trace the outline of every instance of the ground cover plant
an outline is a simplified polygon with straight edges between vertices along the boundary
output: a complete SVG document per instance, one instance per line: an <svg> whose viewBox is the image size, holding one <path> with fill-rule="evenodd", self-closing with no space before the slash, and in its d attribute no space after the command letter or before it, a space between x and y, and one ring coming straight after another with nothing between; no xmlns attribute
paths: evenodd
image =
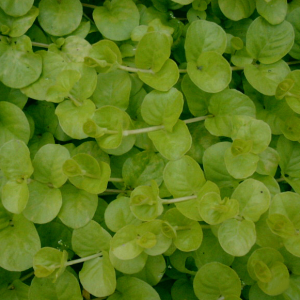
<svg viewBox="0 0 300 300"><path fill-rule="evenodd" d="M134 0L1 0L0 6L0 297L5 300L74 300L87 299L130 300L239 300L295 300L300 298L300 0Z"/></svg>

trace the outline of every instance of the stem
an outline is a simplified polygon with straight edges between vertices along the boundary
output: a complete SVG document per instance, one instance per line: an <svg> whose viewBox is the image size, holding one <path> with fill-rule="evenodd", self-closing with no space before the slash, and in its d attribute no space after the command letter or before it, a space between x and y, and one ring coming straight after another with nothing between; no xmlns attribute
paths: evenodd
<svg viewBox="0 0 300 300"><path fill-rule="evenodd" d="M189 226L174 226L174 228L176 231L185 230L189 230L192 228Z"/></svg>
<svg viewBox="0 0 300 300"><path fill-rule="evenodd" d="M132 130L127 130L123 131L123 136L125 136L137 134L150 132L162 129L164 129L164 125L158 125L160 126L155 126L138 129Z"/></svg>
<svg viewBox="0 0 300 300"><path fill-rule="evenodd" d="M30 42L32 43L32 47L33 46L44 48L48 48L50 46L47 44L36 42ZM10 37L6 36L0 35L0 38L6 37L6 38L10 39Z"/></svg>
<svg viewBox="0 0 300 300"><path fill-rule="evenodd" d="M187 69L179 69L179 73L187 73Z"/></svg>
<svg viewBox="0 0 300 300"><path fill-rule="evenodd" d="M197 122L202 121L208 118L213 117L213 115L209 115L205 116L202 116L198 117L185 120L182 121L187 124L192 123L193 123Z"/></svg>
<svg viewBox="0 0 300 300"><path fill-rule="evenodd" d="M123 136L126 136L136 134L145 133L154 131L166 128L163 126L165 125L159 125L157 126L153 126L139 129L131 130L124 130L123 132ZM183 122L187 124L197 122L202 121L208 118L213 117L213 115L208 115L206 116L202 116L185 120L182 120Z"/></svg>
<svg viewBox="0 0 300 300"><path fill-rule="evenodd" d="M98 7L98 6L93 5L84 3L81 3L83 7L86 7L94 9Z"/></svg>
<svg viewBox="0 0 300 300"><path fill-rule="evenodd" d="M64 265L68 266L76 264L90 260L96 258L100 256L102 256L102 252L98 253L93 255L78 259L69 261Z"/></svg>
<svg viewBox="0 0 300 300"><path fill-rule="evenodd" d="M202 229L211 229L211 226L209 225L204 225L200 224Z"/></svg>
<svg viewBox="0 0 300 300"><path fill-rule="evenodd" d="M298 61L287 62L288 65L291 65L300 64L300 63L299 59Z"/></svg>
<svg viewBox="0 0 300 300"><path fill-rule="evenodd" d="M277 182L281 182L285 181L285 178L280 178L276 179Z"/></svg>
<svg viewBox="0 0 300 300"><path fill-rule="evenodd" d="M123 178L110 178L109 181L114 182L124 182Z"/></svg>
<svg viewBox="0 0 300 300"><path fill-rule="evenodd" d="M95 25L95 22L85 13L83 13L83 16L88 19L91 23Z"/></svg>
<svg viewBox="0 0 300 300"><path fill-rule="evenodd" d="M80 107L78 106L82 106L82 103L81 103L74 97L70 94L67 96L72 100L75 105L75 106Z"/></svg>
<svg viewBox="0 0 300 300"><path fill-rule="evenodd" d="M126 190L112 189L107 189L102 193L121 193L128 192L131 190ZM101 192L100 196L102 194Z"/></svg>
<svg viewBox="0 0 300 300"><path fill-rule="evenodd" d="M18 280L23 281L24 281L29 278L33 276L34 276L34 271L30 273L29 273L26 275L25 275ZM11 284L6 288L9 289L13 289L14 288L13 284Z"/></svg>
<svg viewBox="0 0 300 300"><path fill-rule="evenodd" d="M194 199L198 198L197 197L196 195L191 195L193 196L188 196L179 198L169 199L164 199L162 200L162 204L169 204L182 202Z"/></svg>
<svg viewBox="0 0 300 300"><path fill-rule="evenodd" d="M141 69L131 67L120 65L118 67L119 69L131 72L137 72L146 73L155 74L155 72L151 70Z"/></svg>

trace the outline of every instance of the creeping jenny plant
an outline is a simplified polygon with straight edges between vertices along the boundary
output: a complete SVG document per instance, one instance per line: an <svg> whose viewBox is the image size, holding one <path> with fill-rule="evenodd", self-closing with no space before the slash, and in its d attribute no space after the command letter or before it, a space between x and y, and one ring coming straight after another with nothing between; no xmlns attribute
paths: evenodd
<svg viewBox="0 0 300 300"><path fill-rule="evenodd" d="M86 299L129 300L259 300L294 300L300 297L300 0L6 0L0 0L0 298L6 300L75 300Z"/></svg>

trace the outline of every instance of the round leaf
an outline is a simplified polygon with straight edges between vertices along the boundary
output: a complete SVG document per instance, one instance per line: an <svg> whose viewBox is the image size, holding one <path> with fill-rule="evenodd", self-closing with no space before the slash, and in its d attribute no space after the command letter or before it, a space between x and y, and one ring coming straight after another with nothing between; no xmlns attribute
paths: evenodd
<svg viewBox="0 0 300 300"><path fill-rule="evenodd" d="M159 130L147 133L150 139L151 139L154 145L161 155L170 160L175 160L180 158L190 149L192 141L189 131L186 125L183 121L179 120L174 126L172 132L168 132L164 130Z"/></svg>
<svg viewBox="0 0 300 300"><path fill-rule="evenodd" d="M3 0L2 2L1 0L0 6L5 12L7 14L15 17L24 15L29 11L32 6L34 2L34 0L25 0L20 3L19 2L18 0Z"/></svg>
<svg viewBox="0 0 300 300"><path fill-rule="evenodd" d="M38 19L41 26L45 31L51 35L56 36L61 36L69 34L73 31L79 26L82 16L83 11L82 6L79 0L62 0L58 1L54 0L41 0L39 4L39 9L40 11ZM65 18L67 14L68 18Z"/></svg>
<svg viewBox="0 0 300 300"><path fill-rule="evenodd" d="M228 18L235 21L250 17L253 12L254 12L256 4L255 1L251 0L219 0L218 2L221 10L224 15Z"/></svg>
<svg viewBox="0 0 300 300"><path fill-rule="evenodd" d="M33 256L41 247L40 243L40 239L35 227L34 224L29 221L24 217L20 214L14 216L12 220L12 225L5 228L0 231L0 240L2 241L0 245L0 266L5 269L11 271L23 271L28 269L32 267Z"/></svg>
<svg viewBox="0 0 300 300"><path fill-rule="evenodd" d="M271 25L261 17L257 17L251 24L247 32L246 45L247 49L249 53L253 58L258 60L264 64L271 64L276 62L288 53L291 49L294 43L294 38L295 34L292 26L289 22L285 21L277 25Z"/></svg>
<svg viewBox="0 0 300 300"><path fill-rule="evenodd" d="M80 282L85 290L93 295L97 297L105 297L111 294L115 291L116 285L116 277L114 268L111 263L107 252L103 251L102 254L103 256L84 262L83 267L79 273Z"/></svg>
<svg viewBox="0 0 300 300"><path fill-rule="evenodd" d="M201 53L197 60L188 62L187 67L187 72L194 84L204 91L210 93L216 93L221 91L225 89L229 84L231 80L232 74L231 68L229 64L225 58L220 54L214 51L209 51Z"/></svg>
<svg viewBox="0 0 300 300"><path fill-rule="evenodd" d="M23 215L29 220L35 223L40 224L47 223L53 220L58 214L61 208L62 204L62 196L60 190L56 188L49 187L48 185L41 183L37 181L33 181L28 184L29 192L29 197L27 205L24 211L23 210Z"/></svg>
<svg viewBox="0 0 300 300"><path fill-rule="evenodd" d="M241 283L239 278L235 271L229 267L225 265L218 262L212 262L207 264L206 264L201 268L197 272L193 282L194 290L196 295L199 299L216 300L221 298L219 297L223 297L227 300L227 296L239 296L241 292ZM221 277L224 280L220 280Z"/></svg>
<svg viewBox="0 0 300 300"><path fill-rule="evenodd" d="M135 27L139 25L139 12L135 4L132 0L114 0L110 2L105 2L103 6L100 6L95 9L93 13L93 17L96 25L102 35L111 40L120 41L129 39L132 31Z"/></svg>
<svg viewBox="0 0 300 300"><path fill-rule="evenodd" d="M66 184L61 188L62 198L63 203L60 211L58 216L64 224L72 228L79 228L85 226L93 217L96 211L97 207L98 199L97 195L91 194L85 191L77 189L77 188L70 184Z"/></svg>
<svg viewBox="0 0 300 300"><path fill-rule="evenodd" d="M199 20L191 23L187 30L185 43L185 47L187 62L193 61L197 61L197 60L201 53L209 51L214 51L220 54L223 54L225 50L227 41L226 34L222 27L213 22L211 22L204 20Z"/></svg>
<svg viewBox="0 0 300 300"><path fill-rule="evenodd" d="M220 227L218 233L219 242L224 250L228 253L234 256L242 256L247 254L255 243L256 239L256 235L255 226L252 221L246 220L239 221L235 219L229 219L224 222Z"/></svg>

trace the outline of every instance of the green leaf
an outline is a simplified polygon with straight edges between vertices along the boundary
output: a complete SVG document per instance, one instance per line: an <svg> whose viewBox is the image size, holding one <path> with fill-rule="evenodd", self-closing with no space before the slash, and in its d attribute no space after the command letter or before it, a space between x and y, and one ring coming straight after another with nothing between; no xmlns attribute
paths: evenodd
<svg viewBox="0 0 300 300"><path fill-rule="evenodd" d="M96 159L89 155L83 153L79 153L74 156L70 159L66 160L63 166L63 172L67 175L70 182L78 188L84 190L89 193L93 194L97 194L101 193L106 189L110 175L110 168L108 164L104 162L98 163Z"/></svg>
<svg viewBox="0 0 300 300"><path fill-rule="evenodd" d="M154 31L146 34L143 37L140 41L137 47L135 58L135 63L137 68L149 70L156 72L160 71L165 63L168 59L170 55L170 44L169 39L167 35L161 32ZM152 46L157 45L154 47Z"/></svg>
<svg viewBox="0 0 300 300"><path fill-rule="evenodd" d="M228 219L235 217L239 212L239 202L236 198L230 199L226 196L223 200L218 193L213 192L209 192L204 195L201 199L198 207L200 215L205 222L211 225L216 225L221 223Z"/></svg>
<svg viewBox="0 0 300 300"><path fill-rule="evenodd" d="M240 184L235 190L232 195L232 199L237 199L239 202L239 215L243 217L247 220L253 220L251 221L256 222L260 219L261 215L267 211L269 207L271 198L270 193L266 186L261 182L257 180L251 179L247 179Z"/></svg>
<svg viewBox="0 0 300 300"><path fill-rule="evenodd" d="M44 31L51 35L56 36L61 36L69 34L73 31L79 26L82 16L83 11L82 6L79 0L63 0L59 1L53 0L41 0L39 4L39 9L40 11L38 19L40 24ZM68 18L64 17L68 14Z"/></svg>
<svg viewBox="0 0 300 300"><path fill-rule="evenodd" d="M29 124L27 119L25 115L22 110L15 105L7 102L1 101L0 104L0 147L5 143L13 139L20 140L27 144L29 140L30 132Z"/></svg>
<svg viewBox="0 0 300 300"><path fill-rule="evenodd" d="M200 247L195 251L193 257L195 258L195 262L197 266L199 269L203 266L208 263L214 262L218 262L228 266L232 265L233 260L239 259L236 257L234 257L225 252L221 246L217 238L212 232L211 230L204 230L204 237Z"/></svg>
<svg viewBox="0 0 300 300"><path fill-rule="evenodd" d="M12 89L6 86L2 83L0 81L0 91L1 95L0 97L0 101L6 101L16 105L17 106L21 109L23 109L27 102L28 98L27 96L22 93L19 89Z"/></svg>
<svg viewBox="0 0 300 300"><path fill-rule="evenodd" d="M257 164L259 160L259 156L253 153L242 153L237 155L233 154L233 147L226 149L226 151L224 157L225 164L228 172L231 176L237 179L242 179L246 178L250 176L254 173L257 168Z"/></svg>
<svg viewBox="0 0 300 300"><path fill-rule="evenodd" d="M289 219L289 218L282 214L277 213L273 213L269 215L267 220L266 221L271 231L275 234L285 239L290 238L291 238L296 235L296 229L293 224Z"/></svg>
<svg viewBox="0 0 300 300"><path fill-rule="evenodd" d="M270 96L275 95L278 84L290 73L290 69L288 65L282 59L272 64L261 64L257 65L249 64L246 65L244 70L246 78L253 87L261 93L265 95L269 95ZM260 0L264 2L264 0Z"/></svg>
<svg viewBox="0 0 300 300"><path fill-rule="evenodd" d="M228 0L230 1L223 0L219 0L218 2L221 10L224 15L228 18L235 21L250 17L253 12L254 12L255 8L255 0L244 0L240 1L236 0Z"/></svg>
<svg viewBox="0 0 300 300"><path fill-rule="evenodd" d="M147 237L147 233L151 237L150 233L155 235L155 240L156 244L151 247L143 249L145 253L151 256L155 256L160 255L164 253L168 250L172 243L172 238L176 235L176 231L171 225L164 221L156 219L149 222L144 222L138 226L138 233L140 237L140 241L143 237L143 236ZM148 242L151 242L150 238ZM152 239L154 240L153 236ZM147 239L146 240L147 243Z"/></svg>
<svg viewBox="0 0 300 300"><path fill-rule="evenodd" d="M300 70L297 70L293 71L288 74L283 82L289 81L289 83L291 83L286 91L285 96L287 103L292 109L294 111L297 113L300 113L300 101L299 97L300 83ZM280 83L279 86L281 85Z"/></svg>
<svg viewBox="0 0 300 300"><path fill-rule="evenodd" d="M112 106L104 106L95 111L93 119L97 126L104 130L104 134L96 136L96 140L100 147L106 151L110 150L114 150L118 153L112 153L115 155L120 155L130 150L135 142L135 135L130 135L123 138L123 130L129 130L133 128L132 122L128 114L116 107ZM113 131L110 133L109 131ZM111 151L107 152L110 153ZM105 131L108 130L108 132Z"/></svg>
<svg viewBox="0 0 300 300"><path fill-rule="evenodd" d="M296 59L300 59L299 51L300 49L300 26L299 19L300 13L300 9L299 7L288 13L286 20L291 23L294 29L295 33L295 40L292 48L289 53L292 57Z"/></svg>
<svg viewBox="0 0 300 300"><path fill-rule="evenodd" d="M275 176L280 159L278 152L274 149L269 147L258 155L260 159L257 165L257 169L256 172L260 174L265 175Z"/></svg>
<svg viewBox="0 0 300 300"><path fill-rule="evenodd" d="M3 38L0 43L0 48L5 48L4 53L0 53L0 63L1 67L0 74L0 79L3 83L9 87L14 88L22 88L27 86L32 83L38 79L42 71L42 59L39 54L33 53L31 41L29 37L24 35L16 38L12 38L9 45Z"/></svg>
<svg viewBox="0 0 300 300"><path fill-rule="evenodd" d="M289 273L287 267L283 263L283 258L281 254L276 250L271 248L260 248L253 252L249 258L247 266L248 271L251 277L258 282L258 286L260 287L263 292L271 296L275 296L280 294L284 292L288 287L289 283Z"/></svg>
<svg viewBox="0 0 300 300"><path fill-rule="evenodd" d="M201 226L198 222L190 219L181 214L177 208L170 209L164 214L163 219L168 222L172 226L173 226L176 231L176 236L173 240L175 246L181 251L188 252L196 250L200 247L203 238L203 234Z"/></svg>
<svg viewBox="0 0 300 300"><path fill-rule="evenodd" d="M144 267L148 258L148 255L144 252L143 252L135 258L127 260L123 260L118 258L110 251L109 253L109 257L111 262L115 269L125 274L134 274L140 272Z"/></svg>
<svg viewBox="0 0 300 300"><path fill-rule="evenodd" d="M62 198L61 191L56 188L50 187L46 184L41 183L37 181L33 181L28 184L29 192L29 197L28 202L25 209L24 208L23 214L27 219L35 223L41 224L50 222L57 216L61 208L62 204Z"/></svg>
<svg viewBox="0 0 300 300"><path fill-rule="evenodd" d="M138 236L137 227L134 225L129 224L125 226L119 230L117 232L113 237L111 241L110 251L118 258L123 260L127 260L135 258L143 252L143 248L137 243Z"/></svg>
<svg viewBox="0 0 300 300"><path fill-rule="evenodd" d="M95 110L95 106L92 101L87 99L83 102L81 106L76 106L71 100L66 100L59 104L56 108L55 113L58 118L63 131L71 137L77 139L82 139L88 137L83 131L83 126L86 121L93 116Z"/></svg>
<svg viewBox="0 0 300 300"><path fill-rule="evenodd" d="M292 26L289 22L285 21L277 25L271 25L261 17L257 17L252 23L249 28L247 32L246 46L249 53L253 58L258 60L264 64L271 64L276 62L288 53L291 49L294 43L294 38L295 34Z"/></svg>
<svg viewBox="0 0 300 300"><path fill-rule="evenodd" d="M39 150L36 154L33 161L34 173L33 175L36 180L43 183L50 183L56 188L60 187L67 181L67 177L64 173L62 168L65 161L71 157L67 149L60 145L48 144L39 149Z"/></svg>
<svg viewBox="0 0 300 300"><path fill-rule="evenodd" d="M155 73L150 73L140 72L142 71L137 72L140 79L145 83L151 87L159 91L166 92L171 89L171 87L175 85L177 82L179 78L179 72L178 67L174 60L170 59L168 59L159 71Z"/></svg>
<svg viewBox="0 0 300 300"><path fill-rule="evenodd" d="M185 44L185 51L187 62L196 61L203 52L214 51L220 54L224 53L227 43L226 34L222 27L213 22L211 22L204 20L199 20L191 23L187 30Z"/></svg>
<svg viewBox="0 0 300 300"><path fill-rule="evenodd" d="M241 283L239 278L235 271L229 267L225 265L218 262L212 262L205 265L199 269L193 281L194 291L196 295L199 299L215 300L221 297L225 299L229 296L239 296L241 292ZM225 280L220 281L219 278L223 278Z"/></svg>
<svg viewBox="0 0 300 300"><path fill-rule="evenodd" d="M173 87L167 92L162 92L154 90L147 94L142 103L141 108L141 114L145 122L151 125L164 125L165 129L171 132L173 127L179 118L183 108L183 94Z"/></svg>
<svg viewBox="0 0 300 300"><path fill-rule="evenodd" d="M32 223L20 214L18 215L14 215L12 219L12 225L5 228L0 231L0 240L2 241L0 245L0 266L5 269L11 271L23 271L28 269L32 267L32 261L35 254L40 248L40 239L38 234L33 223Z"/></svg>
<svg viewBox="0 0 300 300"><path fill-rule="evenodd" d="M24 35L28 29L32 26L35 20L39 13L39 10L34 6L32 6L28 12L24 15L17 17L12 17L3 12L0 8L0 25L3 29L3 25L6 29L7 27L7 32L10 37L18 37ZM2 29L2 33L4 33L3 31Z"/></svg>
<svg viewBox="0 0 300 300"><path fill-rule="evenodd" d="M33 172L33 168L30 157L29 149L23 141L17 140L10 140L3 145L0 149L0 167L4 175L9 179L15 180L19 183L21 183L26 179L30 177ZM12 161L12 155L14 158Z"/></svg>
<svg viewBox="0 0 300 300"><path fill-rule="evenodd" d="M127 159L123 165L122 172L122 177L126 185L133 188L137 187L141 185L149 185L151 182L151 180L155 180L159 186L163 180L162 176L163 170L165 166L164 159L159 155L149 151L143 151L132 156Z"/></svg>
<svg viewBox="0 0 300 300"><path fill-rule="evenodd" d="M51 102L58 103L62 102L65 98L68 98L71 90L75 84L80 79L81 75L79 72L72 70L64 70L57 75L55 84L49 87L47 91L45 96L47 101Z"/></svg>
<svg viewBox="0 0 300 300"><path fill-rule="evenodd" d="M201 198L207 193L213 192L219 194L220 192L218 186L214 183L210 181L206 181L206 182L197 192L197 198L186 201L174 203L176 207L183 215L192 220L201 221L203 220L199 212L199 207Z"/></svg>
<svg viewBox="0 0 300 300"><path fill-rule="evenodd" d="M18 0L5 0L1 1L0 7L4 10L6 14L16 17L24 15L29 11L32 6L34 2L34 0L26 0L19 3Z"/></svg>
<svg viewBox="0 0 300 300"><path fill-rule="evenodd" d="M227 171L224 159L224 154L228 148L229 150L232 145L228 142L218 143L213 145L207 149L204 153L203 160L204 171L207 179L217 184L221 189L228 190L230 195L235 187L238 185L238 181L231 176Z"/></svg>
<svg viewBox="0 0 300 300"><path fill-rule="evenodd" d="M210 51L206 52L202 52L196 60L189 61L187 65L187 72L194 84L204 91L210 93L215 93L219 92L223 90L227 87L230 82L232 77L232 73L231 68L228 62L222 55L215 51Z"/></svg>
<svg viewBox="0 0 300 300"><path fill-rule="evenodd" d="M111 235L95 221L91 220L88 224L80 228L74 229L72 235L72 248L76 254L82 257L86 257L98 253L103 250L108 251L110 246Z"/></svg>
<svg viewBox="0 0 300 300"><path fill-rule="evenodd" d="M177 160L168 162L164 170L163 177L167 188L175 199L176 198L197 194L205 183L205 180L203 172L199 165L195 160L188 156L184 156Z"/></svg>
<svg viewBox="0 0 300 300"><path fill-rule="evenodd" d="M205 92L200 89L193 83L188 74L186 74L183 78L181 84L181 88L183 92L187 102L187 104L191 113L195 116L202 116L207 114L208 110L208 101L212 95L213 94L207 93Z"/></svg>
<svg viewBox="0 0 300 300"><path fill-rule="evenodd" d="M254 222L249 220L244 220L240 221L236 219L229 219L222 223L219 229L218 234L219 241L223 249L228 253L234 256L242 256L247 254L255 243L256 239L256 234Z"/></svg>
<svg viewBox="0 0 300 300"><path fill-rule="evenodd" d="M299 143L290 141L288 140L283 136L281 136L278 141L277 146L277 150L279 154L280 158L279 165L282 171L282 174L285 174L292 177L296 177L299 178L300 176L300 147Z"/></svg>
<svg viewBox="0 0 300 300"><path fill-rule="evenodd" d="M226 136L230 137L232 130L232 123L235 119L234 116L246 116L255 117L255 107L253 103L250 98L246 95L236 90L232 89L233 90L225 90L220 93L214 95L210 98L208 110L214 117L205 119L205 125L209 132L214 135L221 136Z"/></svg>
<svg viewBox="0 0 300 300"><path fill-rule="evenodd" d="M104 39L92 45L89 55L85 59L85 63L89 66L96 67L97 72L104 73L108 72L118 67L117 66L122 64L122 56L120 51L117 45L113 42L109 40Z"/></svg>
<svg viewBox="0 0 300 300"><path fill-rule="evenodd" d="M300 136L299 125L300 118L296 115L294 114L283 123L279 124L281 125L280 127L284 136L288 139L292 141L296 141L300 140Z"/></svg>
<svg viewBox="0 0 300 300"><path fill-rule="evenodd" d="M150 221L155 219L162 214L163 210L162 200L159 197L159 190L156 182L151 180L151 186L139 186L133 190L130 196L130 208L134 216L140 220L145 221Z"/></svg>
<svg viewBox="0 0 300 300"><path fill-rule="evenodd" d="M105 212L105 222L108 228L113 231L116 232L127 225L131 224L134 225L138 225L142 222L134 216L130 208L130 198L124 197L120 197L111 202L110 202Z"/></svg>
<svg viewBox="0 0 300 300"><path fill-rule="evenodd" d="M131 87L131 82L129 74L127 72L120 70L116 70L111 72L103 74L99 73L97 79L97 85L91 99L95 104L97 108L107 105L112 105L120 109L125 110L128 108L129 103L129 99Z"/></svg>
<svg viewBox="0 0 300 300"><path fill-rule="evenodd" d="M91 194L85 191L77 189L77 188L70 184L66 184L61 188L62 198L62 207L58 215L58 216L64 224L72 228L79 228L85 226L93 217L96 211L97 207L98 199L97 195Z"/></svg>
<svg viewBox="0 0 300 300"><path fill-rule="evenodd" d="M172 286L171 291L172 298L173 300L177 300L184 299L184 297L186 297L191 300L196 300L198 299L195 294L193 288L192 282L190 280L181 278L182 279L178 279Z"/></svg>
<svg viewBox="0 0 300 300"><path fill-rule="evenodd" d="M282 294L275 296L270 296L264 293L259 287L257 283L253 285L252 285L249 292L249 299L252 300L258 299L265 300L285 300L285 298L283 294Z"/></svg>
<svg viewBox="0 0 300 300"><path fill-rule="evenodd" d="M135 277L123 276L124 277L119 277L117 281L117 291L107 299L110 300L123 300L127 299L136 300L159 300L160 298L157 292L147 283Z"/></svg>
<svg viewBox="0 0 300 300"><path fill-rule="evenodd" d="M107 252L103 251L102 253L102 257L98 257L94 259L84 262L83 267L79 273L80 282L85 290L93 295L97 297L105 297L111 294L115 291L116 287L116 277L114 268L111 263Z"/></svg>
<svg viewBox="0 0 300 300"><path fill-rule="evenodd" d="M166 263L164 258L163 255L158 255L156 256L149 256L143 269L139 272L133 275L134 277L138 278L151 285L152 286L154 286L158 284L162 278L165 272L166 268Z"/></svg>
<svg viewBox="0 0 300 300"><path fill-rule="evenodd" d="M139 12L134 2L130 0L114 0L110 2L106 1L103 5L96 8L93 13L93 18L97 27L103 36L111 40L120 41L129 39L132 31L135 27L139 25Z"/></svg>
<svg viewBox="0 0 300 300"><path fill-rule="evenodd" d="M3 299L14 300L28 300L28 298L29 286L25 284L20 280L17 279L12 282L13 288L13 290L10 290L5 287L2 292Z"/></svg>
<svg viewBox="0 0 300 300"><path fill-rule="evenodd" d="M261 0L257 0L256 3L256 7L259 14L267 20L270 24L275 25L281 23L285 19L288 8L288 5L286 0L267 0L269 1Z"/></svg>
<svg viewBox="0 0 300 300"><path fill-rule="evenodd" d="M164 157L169 160L176 160L180 158L190 149L192 141L189 131L186 125L183 121L179 120L174 126L172 132L168 132L164 130L159 130L147 133L149 137L153 143L156 148L160 153Z"/></svg>
<svg viewBox="0 0 300 300"><path fill-rule="evenodd" d="M44 247L39 250L35 255L33 259L33 265L35 276L39 278L47 277L51 275L52 279L54 276L54 281L65 271L67 259L68 259L68 254L65 250L62 252L54 248L48 247Z"/></svg>
<svg viewBox="0 0 300 300"><path fill-rule="evenodd" d="M54 283L52 278L39 278L35 277L33 280L29 290L29 296L28 300L42 299L47 300L66 300L70 299L75 300L82 300L82 297L79 283L77 279L74 275L67 271L65 271Z"/></svg>

